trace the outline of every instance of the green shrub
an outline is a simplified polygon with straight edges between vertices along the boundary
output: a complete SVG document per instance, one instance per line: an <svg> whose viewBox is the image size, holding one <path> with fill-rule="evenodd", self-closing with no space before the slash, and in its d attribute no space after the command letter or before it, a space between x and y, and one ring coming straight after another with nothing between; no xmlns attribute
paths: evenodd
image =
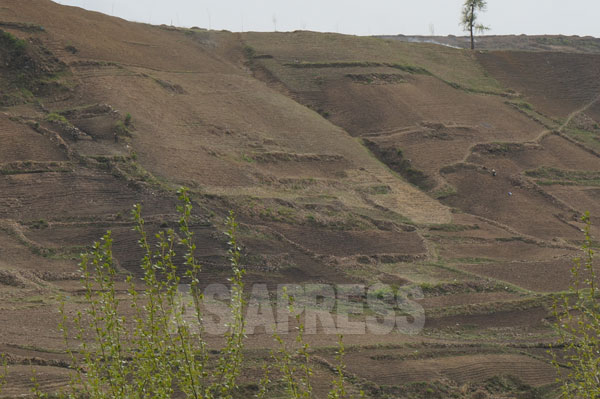
<svg viewBox="0 0 600 399"><path fill-rule="evenodd" d="M115 136L120 137L131 137L131 132L130 130L123 121L117 121L113 127L113 132Z"/></svg>
<svg viewBox="0 0 600 399"><path fill-rule="evenodd" d="M33 221L29 224L31 228L36 229L44 229L49 227L49 226L48 222L43 219L38 220L34 221Z"/></svg>
<svg viewBox="0 0 600 399"><path fill-rule="evenodd" d="M254 58L256 54L256 50L252 47L248 45L244 45L244 52L246 56L246 58L251 59L253 59Z"/></svg>
<svg viewBox="0 0 600 399"><path fill-rule="evenodd" d="M1 357L0 355L0 368L1 366L0 373L0 391L1 393L2 389L6 383L6 377L8 374L7 366L7 362L4 354L3 353Z"/></svg>
<svg viewBox="0 0 600 399"><path fill-rule="evenodd" d="M83 255L81 265L84 277L86 309L75 316L76 338L81 344L77 354L70 349L71 335L65 326L68 317L62 305L63 322L61 326L76 373L72 386L76 396L83 391L86 398L171 398L177 390L189 398L231 398L236 386L236 379L241 369L244 328L242 309L244 303L242 278L245 270L240 266L240 251L236 239L237 225L231 214L227 221L227 233L230 247L229 254L233 272L230 308L232 321L225 345L214 364L210 363L210 355L200 329L196 332L184 316L186 305L193 308L198 321L202 321L201 298L198 276L201 269L195 258L195 246L190 225L192 206L186 190L182 189L178 195L183 204L177 208L180 215L178 233L171 229L156 234L157 242L155 246L149 241L139 204L132 211L136 224L135 229L140 237L139 243L145 254L141 264L143 275L143 289L137 289L131 276L127 277L128 292L134 314L132 328L128 328L119 310L121 303L115 288L118 277L112 250L113 239L109 230L99 242L95 243L91 252ZM178 288L182 277L189 281L193 299L192 303L180 304ZM175 265L175 248L179 243L185 250L183 265ZM86 339L93 336L92 344Z"/></svg>
<svg viewBox="0 0 600 399"><path fill-rule="evenodd" d="M24 53L27 45L26 41L22 39L19 39L10 33L2 30L0 30L0 46L10 52L16 55Z"/></svg>
<svg viewBox="0 0 600 399"><path fill-rule="evenodd" d="M600 291L597 284L597 276L594 266L594 256L593 243L590 232L591 228L589 213L581 219L587 224L584 230L585 239L582 247L585 257L575 259L575 264L571 270L573 280L569 292L561 295L556 299L554 304L555 328L559 335L559 340L552 352L554 365L562 379L562 393L561 397L566 399L575 398L596 399L600 398ZM564 367L568 370L565 376Z"/></svg>
<svg viewBox="0 0 600 399"><path fill-rule="evenodd" d="M51 113L47 115L45 119L49 122L61 124L68 125L70 124L68 120L63 116L57 113Z"/></svg>
<svg viewBox="0 0 600 399"><path fill-rule="evenodd" d="M2 21L1 23L0 21L0 26L1 26L28 32L44 32L45 28L42 26L38 24L27 23L19 22L14 22Z"/></svg>
<svg viewBox="0 0 600 399"><path fill-rule="evenodd" d="M320 108L318 110L317 108L317 113L319 113L322 117L326 118L326 119L330 117L330 113L327 111Z"/></svg>
<svg viewBox="0 0 600 399"><path fill-rule="evenodd" d="M73 54L77 54L79 51L75 46L71 45L67 45L66 47L65 45L65 50Z"/></svg>
<svg viewBox="0 0 600 399"><path fill-rule="evenodd" d="M71 393L60 397L96 399L119 398L201 398L206 399L239 397L237 380L242 368L245 326L243 311L245 303L243 278L245 271L241 264L241 251L236 238L238 226L231 212L226 221L230 260L232 271L229 307L230 321L222 350L208 349L203 333L203 314L199 275L202 268L196 261L194 235L190 227L192 204L186 188L178 191L181 204L177 209L179 216L179 227L176 233L172 228L156 234L157 243L150 242L141 213L141 205L135 205L132 213L139 238L138 243L145 253L141 262L142 279L134 282L132 275L124 279L133 315L129 321L121 314L124 304L117 293L117 285L120 279L113 256L113 240L110 230L81 259L86 308L73 316L66 313L64 300L59 308L63 319L60 326L72 364ZM310 357L308 344L304 340L304 327L300 320L300 312L294 312L294 298L286 295L290 313L295 314L298 325L294 348L289 348L276 333L273 338L279 343L279 349L271 353L272 359L263 366L265 373L259 384L253 386L257 398L265 398L271 388L270 369L278 369L288 398L312 398ZM348 398L345 386L344 346L340 335L337 355L338 365L334 367L335 376L327 398L336 399ZM190 283L191 300L182 304L178 288L183 280ZM47 398L49 394L42 392L34 376L32 392L36 398ZM179 265L175 264L177 246L184 248L183 262ZM6 369L0 375L0 388L5 383ZM67 322L74 321L75 331L68 331ZM193 321L189 321L189 312L185 309L193 309Z"/></svg>

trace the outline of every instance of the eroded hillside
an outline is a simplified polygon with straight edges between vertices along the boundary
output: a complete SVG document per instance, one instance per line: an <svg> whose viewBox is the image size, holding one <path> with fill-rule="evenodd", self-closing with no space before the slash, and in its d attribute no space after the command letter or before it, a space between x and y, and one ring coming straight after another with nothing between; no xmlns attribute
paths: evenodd
<svg viewBox="0 0 600 399"><path fill-rule="evenodd" d="M503 390L541 395L556 376L544 348L552 340L549 293L567 289L570 266L582 236L579 218L585 210L600 216L600 74L598 56L585 54L467 51L427 44L309 32L242 34L139 24L42 0L5 0L0 8L0 102L0 348L13 366L4 395L23 394L30 384L27 364L37 361L41 383L54 389L67 383L67 362L59 326L58 299L67 294L69 311L76 312L82 305L77 256L108 229L114 233L116 256L123 274L138 274L141 255L128 213L134 203L142 203L149 230L177 226L175 189L188 185L195 205L194 225L204 282L225 281L228 275L223 219L231 209L240 220L248 282L300 282L418 285L424 293L425 327L418 335L357 335L345 337L350 350L349 371L357 388L368 386L371 397L418 394L419 388L458 393L463 386L491 391L495 377L508 374L521 378L502 380ZM332 345L337 337L319 334L308 337L324 360L333 359ZM256 334L248 338L259 359L272 344L268 334ZM314 366L324 387L332 374L325 363Z"/></svg>

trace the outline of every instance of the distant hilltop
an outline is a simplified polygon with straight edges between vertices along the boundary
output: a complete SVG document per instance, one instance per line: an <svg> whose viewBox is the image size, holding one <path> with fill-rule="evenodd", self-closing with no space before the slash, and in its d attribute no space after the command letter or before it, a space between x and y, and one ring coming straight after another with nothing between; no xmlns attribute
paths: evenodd
<svg viewBox="0 0 600 399"><path fill-rule="evenodd" d="M541 35L534 36L522 35L506 35L502 36L490 35L476 37L477 48L481 50L507 50L542 51L573 52L595 54L600 54L600 38L588 36ZM386 39L392 39L407 42L420 42L437 44L457 48L469 48L470 42L469 36L419 36L398 35L394 36L377 36Z"/></svg>

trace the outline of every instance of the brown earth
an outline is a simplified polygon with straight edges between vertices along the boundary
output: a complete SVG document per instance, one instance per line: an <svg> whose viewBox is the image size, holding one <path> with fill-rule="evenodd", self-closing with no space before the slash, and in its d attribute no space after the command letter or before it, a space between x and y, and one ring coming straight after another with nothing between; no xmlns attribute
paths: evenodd
<svg viewBox="0 0 600 399"><path fill-rule="evenodd" d="M3 144L0 150L0 163L4 164L19 161L36 161L40 162L63 161L67 160L65 154L53 145L49 139L38 134L26 127L7 118L6 115L0 115L0 139Z"/></svg>
<svg viewBox="0 0 600 399"><path fill-rule="evenodd" d="M489 378L499 375L512 375L517 376L524 382L533 386L542 386L553 382L555 378L554 369L541 361L518 355L471 355L451 356L435 359L397 361L364 359L363 355L359 361L357 355L349 356L350 359L356 359L356 362L350 362L349 370L357 375L377 382L382 385L399 385L423 381L432 381L446 378L461 384L476 382L482 382Z"/></svg>
<svg viewBox="0 0 600 399"><path fill-rule="evenodd" d="M572 283L570 270L573 266L573 258L569 257L564 258L551 261L539 261L499 263L489 263L473 265L461 265L460 268L476 274L507 282L529 290L540 292L551 292L567 290Z"/></svg>
<svg viewBox="0 0 600 399"><path fill-rule="evenodd" d="M77 257L107 230L112 230L115 256L121 275L138 275L141 252L129 215L133 204L141 202L149 236L177 225L175 188L187 184L195 206L192 225L203 270L202 283L225 282L229 274L223 223L229 209L237 212L248 287L255 283L382 283L397 287L415 283L425 294L418 302L427 316L424 330L415 336L362 334L346 336L348 373L357 376L351 390L369 387L369 397L406 396L411 383L428 382L458 389L463 385L482 388L491 377L514 375L530 386L547 386L554 381L554 370L546 357L523 353L510 346L517 342L525 347L542 346L553 340L545 294L568 289L569 270L582 238L580 217L585 210L598 214L598 181L580 176L600 171L599 150L600 87L598 55L560 52L489 51L476 53L429 44L311 32L275 33L233 33L140 24L42 0L5 0L0 8L0 29L26 40L27 63L34 71L26 88L15 79L23 66L0 64L0 87L9 90L0 114L0 350L8 356L10 370L3 398L29 393L32 358L42 388L55 391L67 383L63 339L58 329L60 296L66 295L69 315L83 308ZM306 338L324 360L316 366L317 397L325 397L332 373L327 352L338 338L321 330ZM263 331L248 338L249 355L263 362L273 344L271 335ZM576 50L581 43L546 40L547 49ZM563 181L547 181L532 172L560 171ZM423 357L408 352L429 345L441 345ZM261 370L250 368L243 380L250 383ZM210 346L218 345L223 337L210 337Z"/></svg>
<svg viewBox="0 0 600 399"><path fill-rule="evenodd" d="M477 54L478 59L489 72L504 85L525 95L543 114L558 118L565 118L572 112L584 106L598 97L600 86L597 78L600 74L599 55L581 54L570 54L547 52L486 52Z"/></svg>
<svg viewBox="0 0 600 399"><path fill-rule="evenodd" d="M512 227L521 233L549 240L558 238L575 239L579 236L579 230L569 226L566 220L576 220L577 215L570 211L552 203L543 193L538 191L536 187L529 187L517 180L508 177L496 176L469 168L460 168L444 175L448 182L457 188L458 194L448 198L444 202L465 212L496 220L501 223Z"/></svg>
<svg viewBox="0 0 600 399"><path fill-rule="evenodd" d="M487 259L523 261L545 260L568 256L575 255L576 251L572 248L560 246L553 247L540 245L534 242L523 241L520 237L512 237L508 238L501 238L493 240L485 239L474 239L464 238L459 240L453 239L446 239L440 242L440 255L445 258L458 260L465 259Z"/></svg>
<svg viewBox="0 0 600 399"><path fill-rule="evenodd" d="M297 228L285 226L278 226L278 230L287 238L310 251L324 255L331 255L339 257L358 255L394 254L405 255L418 255L423 253L425 249L419 236L413 232L361 231L341 231L335 232L311 228Z"/></svg>

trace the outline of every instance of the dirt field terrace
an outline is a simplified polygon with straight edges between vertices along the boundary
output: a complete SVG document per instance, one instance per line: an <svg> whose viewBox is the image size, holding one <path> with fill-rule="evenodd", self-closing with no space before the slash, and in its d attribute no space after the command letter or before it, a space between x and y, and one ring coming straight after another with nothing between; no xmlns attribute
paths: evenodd
<svg viewBox="0 0 600 399"><path fill-rule="evenodd" d="M249 287L253 283L387 284L396 287L413 285L421 289L425 323L419 334L346 335L348 373L352 393L362 388L372 398L414 397L551 398L556 375L546 350L555 337L551 327L551 294L569 289L570 270L583 236L581 214L591 212L595 237L600 237L600 55L561 40L524 52L522 40L513 47L503 39L494 51L472 51L402 40L297 31L290 33L233 33L140 24L42 0L3 0L0 5L0 29L25 42L24 46L4 35L0 45L0 350L9 360L8 384L0 396L10 398L29 394L32 363L42 387L53 392L68 384L69 361L59 329L58 299L66 295L69 313L83 308L78 258L105 230L112 230L121 274L139 275L140 250L130 217L132 205L140 202L150 231L177 226L177 187L188 186L195 205L193 225L205 283L225 282L229 274L223 223L230 209L237 213ZM308 337L315 353L316 396L325 395L333 375L327 363L334 360L335 336L320 332ZM251 386L273 342L269 334L263 331L248 337L249 363L241 383Z"/></svg>

